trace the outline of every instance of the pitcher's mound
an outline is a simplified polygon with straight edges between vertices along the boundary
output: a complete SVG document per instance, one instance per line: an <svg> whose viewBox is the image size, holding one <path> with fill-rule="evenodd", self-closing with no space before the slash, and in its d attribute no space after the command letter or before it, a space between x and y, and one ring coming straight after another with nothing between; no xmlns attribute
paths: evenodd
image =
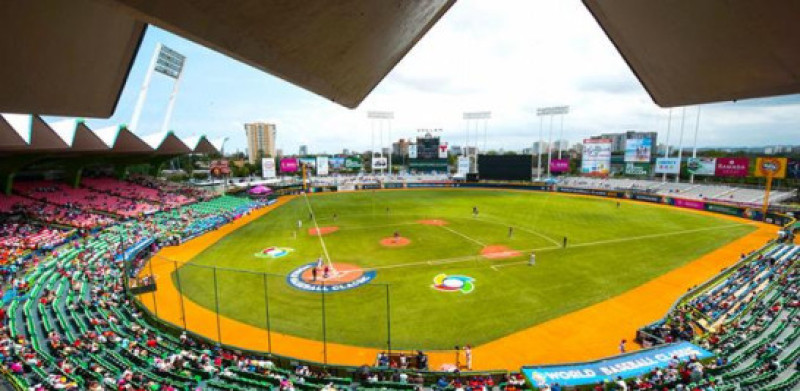
<svg viewBox="0 0 800 391"><path fill-rule="evenodd" d="M319 229L315 228L310 228L308 231L309 235L317 236L321 236L325 235L330 234L339 230L339 226L329 226L327 227L319 227Z"/></svg>
<svg viewBox="0 0 800 391"><path fill-rule="evenodd" d="M419 220L418 222L419 224L441 226L446 225L449 223L447 221L439 219L429 219L427 220Z"/></svg>
<svg viewBox="0 0 800 391"><path fill-rule="evenodd" d="M492 245L484 247L481 251L481 255L486 258L491 259L498 259L516 257L522 255L521 251L511 249L505 246L501 245Z"/></svg>
<svg viewBox="0 0 800 391"><path fill-rule="evenodd" d="M403 237L393 238L395 237L386 237L388 238L383 238L380 242L381 245L387 247L400 247L409 245L412 241L410 239Z"/></svg>

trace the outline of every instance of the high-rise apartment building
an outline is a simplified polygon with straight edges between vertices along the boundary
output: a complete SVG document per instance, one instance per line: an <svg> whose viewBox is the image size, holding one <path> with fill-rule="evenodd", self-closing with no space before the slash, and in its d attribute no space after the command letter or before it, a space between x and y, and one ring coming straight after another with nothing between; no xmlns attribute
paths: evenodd
<svg viewBox="0 0 800 391"><path fill-rule="evenodd" d="M254 164L260 164L261 157L276 157L276 128L275 124L259 122L249 123L244 125L246 131L248 159L249 163Z"/></svg>

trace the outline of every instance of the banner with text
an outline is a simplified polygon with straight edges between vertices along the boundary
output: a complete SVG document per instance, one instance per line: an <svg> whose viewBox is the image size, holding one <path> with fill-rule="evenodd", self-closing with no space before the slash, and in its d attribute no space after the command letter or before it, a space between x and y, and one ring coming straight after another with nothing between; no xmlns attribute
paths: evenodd
<svg viewBox="0 0 800 391"><path fill-rule="evenodd" d="M297 158L284 158L280 160L280 171L283 173L293 173L297 172L299 168L299 164Z"/></svg>
<svg viewBox="0 0 800 391"><path fill-rule="evenodd" d="M262 158L262 177L268 179L276 177L276 173L275 158Z"/></svg>
<svg viewBox="0 0 800 391"><path fill-rule="evenodd" d="M654 172L658 174L680 174L680 158L657 158Z"/></svg>
<svg viewBox="0 0 800 391"><path fill-rule="evenodd" d="M687 171L691 174L702 176L711 176L715 175L716 165L716 158L700 157L702 158L691 158L687 159Z"/></svg>
<svg viewBox="0 0 800 391"><path fill-rule="evenodd" d="M703 359L712 357L713 354L688 342L683 342L641 351L598 361L577 364L533 367L523 367L522 371L534 387L542 387L556 383L562 386L576 386L592 384L596 384L605 380L613 380L619 377L626 379L633 378L649 372L656 368L665 368L676 356L678 360L685 361L691 358Z"/></svg>
<svg viewBox="0 0 800 391"><path fill-rule="evenodd" d="M374 157L372 160L372 169L375 170L384 170L388 168L387 158L383 157Z"/></svg>
<svg viewBox="0 0 800 391"><path fill-rule="evenodd" d="M446 159L448 156L448 145L445 143L438 145L438 158L442 159Z"/></svg>
<svg viewBox="0 0 800 391"><path fill-rule="evenodd" d="M408 147L408 155L409 159L417 159L418 157L417 148L417 144L409 144Z"/></svg>
<svg viewBox="0 0 800 391"><path fill-rule="evenodd" d="M725 158L716 158L715 176L726 177L747 177L749 169L749 159L745 157L737 157L733 158L725 157Z"/></svg>
<svg viewBox="0 0 800 391"><path fill-rule="evenodd" d="M644 176L648 175L650 171L650 163L634 163L630 162L625 164L625 168L624 175Z"/></svg>
<svg viewBox="0 0 800 391"><path fill-rule="evenodd" d="M465 156L458 156L457 163L456 176L462 177L466 176L469 172L470 168L470 158Z"/></svg>
<svg viewBox="0 0 800 391"><path fill-rule="evenodd" d="M569 163L569 159L550 159L550 173L559 173L568 172L570 167Z"/></svg>
<svg viewBox="0 0 800 391"><path fill-rule="evenodd" d="M583 150L581 168L581 173L585 175L605 176L609 174L610 168L612 140L608 139L585 139L583 143Z"/></svg>
<svg viewBox="0 0 800 391"><path fill-rule="evenodd" d="M363 165L362 166L362 162L361 157L355 156L350 156L352 157L347 157L345 160L345 168L348 169L354 170L361 169Z"/></svg>
<svg viewBox="0 0 800 391"><path fill-rule="evenodd" d="M344 169L345 165L345 158L343 157L331 157L327 160L329 160L329 168L332 170L336 171Z"/></svg>
<svg viewBox="0 0 800 391"><path fill-rule="evenodd" d="M329 160L327 156L318 156L316 159L316 169L317 175L321 175L320 176L329 174Z"/></svg>
<svg viewBox="0 0 800 391"><path fill-rule="evenodd" d="M782 179L786 177L788 161L788 158L768 157L760 157L756 159L756 164L754 174L757 177L766 177L771 176L776 179Z"/></svg>

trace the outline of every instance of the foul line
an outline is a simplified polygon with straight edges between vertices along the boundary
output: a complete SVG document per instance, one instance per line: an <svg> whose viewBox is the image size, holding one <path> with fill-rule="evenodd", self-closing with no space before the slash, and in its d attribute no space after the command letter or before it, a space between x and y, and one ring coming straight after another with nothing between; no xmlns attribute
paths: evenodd
<svg viewBox="0 0 800 391"><path fill-rule="evenodd" d="M452 229L444 225L440 225L440 227L453 233L473 242L485 248L485 244L477 240L459 232Z"/></svg>
<svg viewBox="0 0 800 391"><path fill-rule="evenodd" d="M535 235L540 237L544 239L557 246L560 246L561 244L555 240L543 234L529 229L524 227L519 227L512 224L510 226L521 231ZM493 218L487 219L481 219L487 222L502 225L506 224Z"/></svg>
<svg viewBox="0 0 800 391"><path fill-rule="evenodd" d="M320 231L319 227L316 220L316 216L314 213L310 203L306 194L307 193L302 193L305 200L312 218L316 231L317 235L319 239L325 256L329 264L332 263L324 241L323 236Z"/></svg>
<svg viewBox="0 0 800 391"><path fill-rule="evenodd" d="M406 223L387 224L383 225L366 226L350 227L340 227L339 229L340 231L347 230L359 230L379 228L395 227L400 226L419 225L418 223L414 222L410 222Z"/></svg>
<svg viewBox="0 0 800 391"><path fill-rule="evenodd" d="M729 229L744 226L741 224L728 225L702 228L670 232L615 239L604 240L592 242L580 243L571 245L567 248L582 247L586 247L605 244L640 240L661 237L674 236L698 232L722 229ZM364 268L368 270L380 270L419 266L429 266L464 262L476 260L492 260L480 255L469 255L467 256L420 261L402 264L396 264ZM537 248L516 250L523 253L557 250L563 248L559 245ZM489 266L497 272L497 268L523 264L527 264L528 260L496 264ZM459 232L453 231L455 233L461 235Z"/></svg>
<svg viewBox="0 0 800 391"><path fill-rule="evenodd" d="M574 244L569 246L569 248L578 247L585 247L611 243L615 243L660 237L673 236L690 233L714 230L723 229L729 229L744 226L741 224L731 224L733 225L728 225L702 228L680 231L645 235L639 236L605 240L592 242ZM496 272L498 268L529 263L527 261L521 261L489 266Z"/></svg>

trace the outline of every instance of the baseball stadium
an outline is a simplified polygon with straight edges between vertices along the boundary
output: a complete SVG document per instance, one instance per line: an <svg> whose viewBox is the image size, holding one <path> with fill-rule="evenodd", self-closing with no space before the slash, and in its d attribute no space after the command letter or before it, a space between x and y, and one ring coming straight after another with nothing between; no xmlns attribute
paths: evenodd
<svg viewBox="0 0 800 391"><path fill-rule="evenodd" d="M368 129L351 141L366 152L309 153L305 144L294 154L275 151L276 124L263 122L244 123L247 151L230 151L236 131L192 133L171 130L171 121L195 127L212 105L190 107L199 120L172 113L190 56L232 59L330 100L324 104L356 109L412 49L463 4L450 0L423 2L349 0L332 3L82 0L73 2L6 2L1 48L21 54L0 61L0 234L0 390L279 390L283 391L386 390L487 391L560 390L797 390L800 383L800 146L700 148L702 104L800 93L795 77L781 71L800 63L790 39L799 8L711 1L701 6L657 0L645 8L635 1L583 0L580 8L665 114L665 130L613 132L573 129L577 146L552 141L553 127L581 105L540 107L534 110L539 136L529 132L521 152L488 148L487 123L505 112L459 112L467 131L454 137L438 128L419 129L416 137L389 144L394 111L367 111ZM161 88L169 97L159 131L144 102ZM130 121L98 127L100 117L115 121L119 110L134 113ZM330 136L301 135L308 145L330 143ZM196 81L218 82L208 75L182 83L190 95ZM754 11L778 24L745 20ZM186 46L160 43L167 33ZM738 37L720 45L716 33ZM751 35L732 34L745 23ZM779 38L773 33L775 24L787 28ZM775 56L763 55L766 41Z"/></svg>

